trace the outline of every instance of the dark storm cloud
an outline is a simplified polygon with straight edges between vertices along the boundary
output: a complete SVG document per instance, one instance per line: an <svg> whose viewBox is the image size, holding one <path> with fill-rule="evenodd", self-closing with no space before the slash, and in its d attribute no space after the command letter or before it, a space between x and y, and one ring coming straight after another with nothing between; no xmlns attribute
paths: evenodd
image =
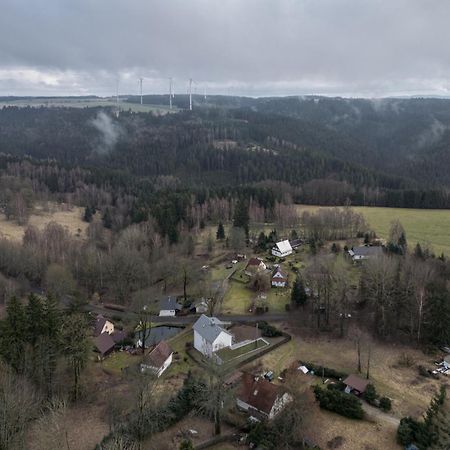
<svg viewBox="0 0 450 450"><path fill-rule="evenodd" d="M450 2L443 0L159 0L0 0L0 94L27 93L112 93L118 77L122 92L137 91L137 76L146 76L146 90L166 91L166 77L174 77L179 91L185 92L187 78L192 77L211 91L248 95L307 93L373 95L429 93L446 94L449 88L450 54L446 48L450 38L450 28L447 24L450 13Z"/></svg>

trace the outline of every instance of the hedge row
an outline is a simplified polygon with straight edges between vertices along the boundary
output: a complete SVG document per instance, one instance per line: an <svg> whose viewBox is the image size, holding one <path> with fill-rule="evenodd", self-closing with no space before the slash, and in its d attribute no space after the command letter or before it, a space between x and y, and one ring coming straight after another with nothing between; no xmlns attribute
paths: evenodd
<svg viewBox="0 0 450 450"><path fill-rule="evenodd" d="M334 369L314 364L310 362L300 361L301 364L305 366L311 371L313 371L315 375L320 376L324 375L323 376L327 378L331 378L338 379L336 380L347 378L348 374L338 371Z"/></svg>
<svg viewBox="0 0 450 450"><path fill-rule="evenodd" d="M323 389L317 385L314 388L314 393L319 403L320 407L347 417L355 419L361 419L364 417L364 413L361 402L358 398L335 389Z"/></svg>

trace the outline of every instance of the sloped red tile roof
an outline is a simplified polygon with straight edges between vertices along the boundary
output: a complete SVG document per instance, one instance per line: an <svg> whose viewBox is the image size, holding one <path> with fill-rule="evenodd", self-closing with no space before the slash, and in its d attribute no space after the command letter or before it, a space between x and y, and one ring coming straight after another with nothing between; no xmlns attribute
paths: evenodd
<svg viewBox="0 0 450 450"><path fill-rule="evenodd" d="M248 373L245 373L242 378L241 388L237 398L246 403L255 409L263 412L269 414L279 394L278 387L260 376L256 381L254 376Z"/></svg>

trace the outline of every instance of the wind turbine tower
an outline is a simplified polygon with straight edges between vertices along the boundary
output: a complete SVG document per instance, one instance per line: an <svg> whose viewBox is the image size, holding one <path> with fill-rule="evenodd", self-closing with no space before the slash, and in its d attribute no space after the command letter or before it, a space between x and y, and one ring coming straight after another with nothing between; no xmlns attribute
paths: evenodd
<svg viewBox="0 0 450 450"><path fill-rule="evenodd" d="M142 106L143 102L143 78L141 77L139 78L140 92L140 103Z"/></svg>
<svg viewBox="0 0 450 450"><path fill-rule="evenodd" d="M116 91L116 112L115 114L118 119L120 113L119 100L119 78L117 78Z"/></svg>
<svg viewBox="0 0 450 450"><path fill-rule="evenodd" d="M192 83L193 81L191 77L189 80L189 110L192 111Z"/></svg>
<svg viewBox="0 0 450 450"><path fill-rule="evenodd" d="M173 80L171 76L169 79L169 109L172 109L172 100L174 96L173 89Z"/></svg>

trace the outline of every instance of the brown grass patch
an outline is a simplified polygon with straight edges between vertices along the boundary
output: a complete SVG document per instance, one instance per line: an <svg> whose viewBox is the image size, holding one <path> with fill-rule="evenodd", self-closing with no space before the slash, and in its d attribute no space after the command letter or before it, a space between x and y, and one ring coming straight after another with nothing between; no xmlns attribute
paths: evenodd
<svg viewBox="0 0 450 450"><path fill-rule="evenodd" d="M28 224L35 226L41 230L49 223L53 221L63 226L72 235L81 239L85 239L88 223L84 222L82 218L84 212L83 208L74 206L51 204L47 209L42 206L37 206L34 210L29 219ZM18 225L15 221L8 221L4 214L0 214L0 236L15 242L21 242L27 226Z"/></svg>

